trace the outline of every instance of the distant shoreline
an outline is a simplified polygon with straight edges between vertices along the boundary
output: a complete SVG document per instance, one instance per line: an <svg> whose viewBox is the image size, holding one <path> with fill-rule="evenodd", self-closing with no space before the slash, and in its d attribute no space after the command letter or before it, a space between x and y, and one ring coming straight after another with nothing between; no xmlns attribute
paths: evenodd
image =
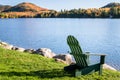
<svg viewBox="0 0 120 80"><path fill-rule="evenodd" d="M111 18L109 19L114 18L120 18L120 3L110 3L102 7L98 8L93 8L83 9L81 8L77 9L65 10L65 9L60 11L52 10L48 10L50 9L40 7L32 3L26 2L28 3L24 2L22 3L21 3L15 6L10 6L4 5L0 6L0 18Z"/></svg>
<svg viewBox="0 0 120 80"><path fill-rule="evenodd" d="M26 2L22 2L24 3L20 3L14 6L6 5L0 5L0 18L120 18L120 3L114 3L116 2L110 3L102 7L98 8L94 8L82 9L83 8L76 9L66 10L64 9L60 11L52 10L38 6L32 3Z"/></svg>
<svg viewBox="0 0 120 80"><path fill-rule="evenodd" d="M93 13L87 14L89 13L86 13L84 12L88 10L84 10L83 12L76 14L75 12L76 10L73 10L72 14L71 11L57 12L56 11L42 12L38 13L40 12L1 12L0 15L0 19L7 18L89 18L93 19L97 18L100 19L98 18L107 19L119 19L120 18L120 14L119 16L120 13L117 14L110 14L110 10L105 13L102 12L98 14L97 12L94 12L94 16ZM78 10L76 11L78 12L83 10L81 9L82 10Z"/></svg>

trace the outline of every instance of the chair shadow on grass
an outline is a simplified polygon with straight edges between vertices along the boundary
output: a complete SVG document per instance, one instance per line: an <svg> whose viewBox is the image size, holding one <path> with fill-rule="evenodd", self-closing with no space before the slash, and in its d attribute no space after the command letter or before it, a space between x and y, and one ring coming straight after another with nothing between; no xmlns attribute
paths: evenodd
<svg viewBox="0 0 120 80"><path fill-rule="evenodd" d="M23 76L30 76L44 78L51 78L55 77L53 78L57 77L61 77L70 76L68 77L73 76L72 74L68 73L61 69L51 69L49 70L41 70L37 71L23 72L13 72L15 71L11 72L0 72L0 75L5 76L20 76L18 77Z"/></svg>

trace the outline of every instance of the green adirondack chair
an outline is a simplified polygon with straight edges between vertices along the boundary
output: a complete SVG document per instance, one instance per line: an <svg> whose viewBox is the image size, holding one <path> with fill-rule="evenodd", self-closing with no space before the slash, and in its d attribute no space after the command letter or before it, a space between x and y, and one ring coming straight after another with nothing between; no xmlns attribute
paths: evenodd
<svg viewBox="0 0 120 80"><path fill-rule="evenodd" d="M71 35L69 35L67 39L67 42L69 46L71 51L70 54L73 55L74 58L76 62L76 65L80 68L76 69L75 70L75 74L73 75L77 76L84 75L94 72L99 71L99 75L102 75L102 69L105 59L105 54L95 54L83 53L83 52L79 44L79 43L75 37ZM99 56L100 56L100 62L96 63L97 64L90 65L89 57L90 55Z"/></svg>

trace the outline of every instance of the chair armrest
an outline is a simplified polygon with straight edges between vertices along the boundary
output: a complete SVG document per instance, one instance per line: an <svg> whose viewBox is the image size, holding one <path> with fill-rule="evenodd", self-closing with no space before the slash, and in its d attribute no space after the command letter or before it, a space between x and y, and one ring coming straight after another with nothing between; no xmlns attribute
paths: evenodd
<svg viewBox="0 0 120 80"><path fill-rule="evenodd" d="M106 56L106 54L96 54L87 52L83 53L86 55L93 56Z"/></svg>
<svg viewBox="0 0 120 80"><path fill-rule="evenodd" d="M95 54L88 52L86 52L82 54L75 54L69 53L72 55L80 55L93 56L106 56L106 54Z"/></svg>
<svg viewBox="0 0 120 80"><path fill-rule="evenodd" d="M95 54L91 53L91 54L88 52L86 52L85 55L92 56L100 56L100 64L104 64L105 62L105 58L106 54Z"/></svg>

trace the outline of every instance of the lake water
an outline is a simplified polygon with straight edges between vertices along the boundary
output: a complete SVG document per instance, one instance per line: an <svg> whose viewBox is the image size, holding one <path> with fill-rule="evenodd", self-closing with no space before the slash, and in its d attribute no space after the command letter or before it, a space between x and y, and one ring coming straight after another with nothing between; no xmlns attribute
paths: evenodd
<svg viewBox="0 0 120 80"><path fill-rule="evenodd" d="M49 48L54 52L58 54L61 53L67 53L69 50L69 48L67 44L66 39L68 35L74 35L79 41L83 50L84 51L88 51L94 53L103 53L107 54L106 59L106 63L110 65L119 70L120 70L120 19L73 19L67 18L69 19L64 19L46 18L48 19L42 18L43 19L37 18L32 18L26 19L22 18L24 19L0 19L0 40L7 42L16 46L27 48L32 48L36 49L41 48Z"/></svg>

